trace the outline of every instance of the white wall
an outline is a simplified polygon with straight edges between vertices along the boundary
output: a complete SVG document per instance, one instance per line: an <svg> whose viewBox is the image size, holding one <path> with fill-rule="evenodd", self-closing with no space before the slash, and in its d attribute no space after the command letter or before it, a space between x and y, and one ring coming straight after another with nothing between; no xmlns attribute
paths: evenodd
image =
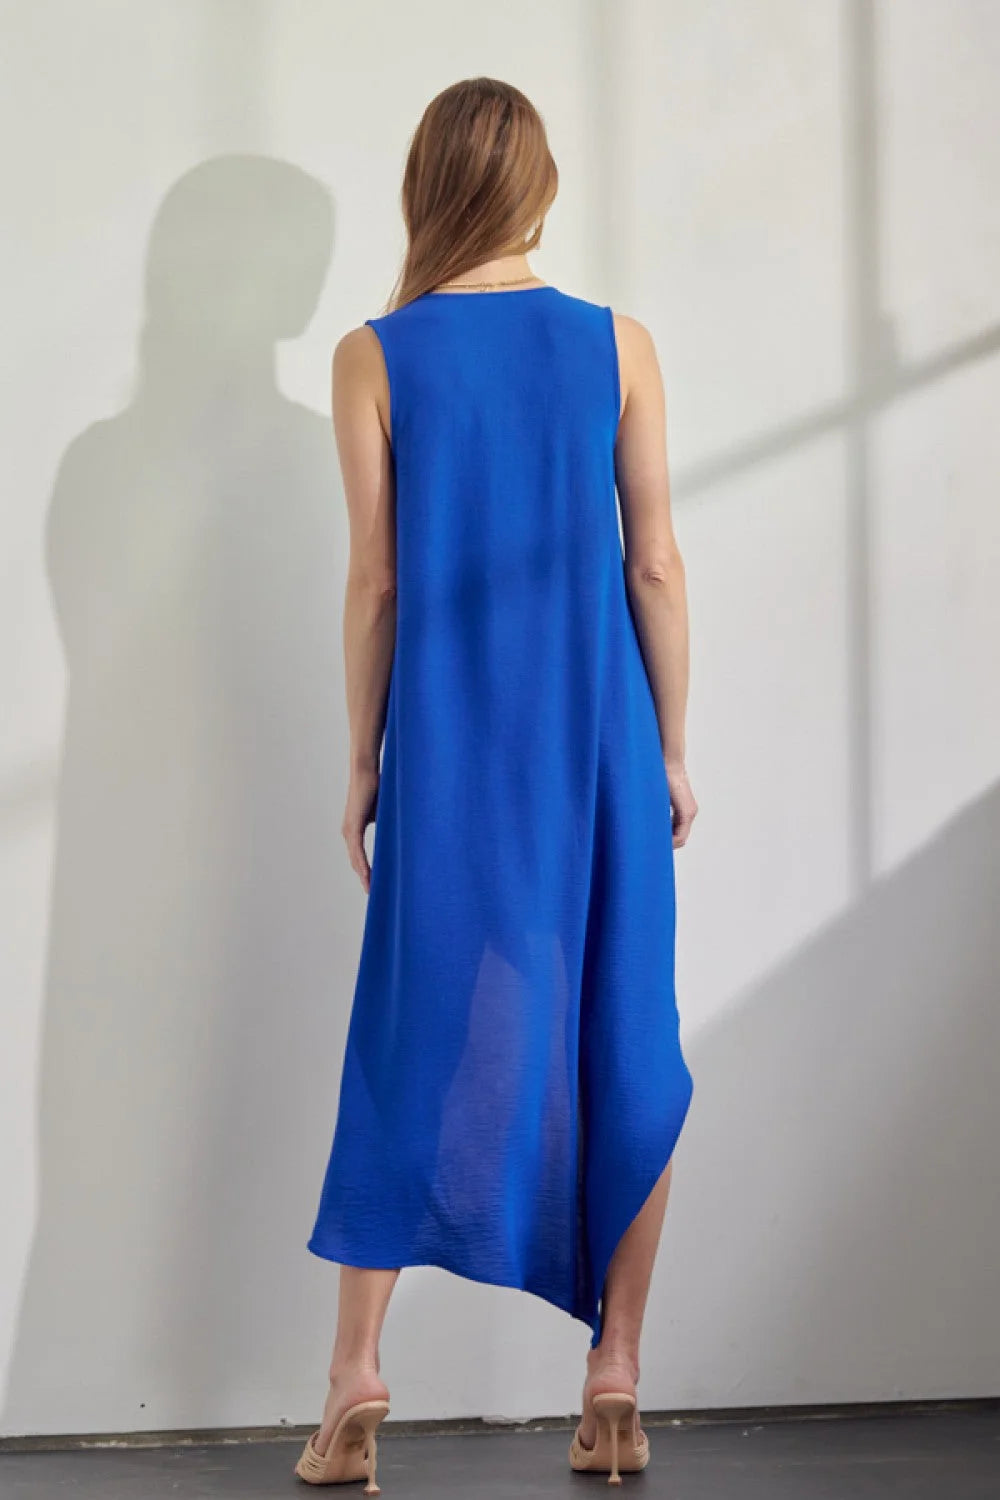
<svg viewBox="0 0 1000 1500"><path fill-rule="evenodd" d="M8 16L4 129L14 243L6 269L0 839L4 914L0 1145L7 1230L0 1244L0 1433L9 1434L306 1422L317 1416L334 1320L337 1272L305 1251L328 1149L364 901L339 845L345 733L339 632L345 529L327 408L329 352L339 333L382 305L399 254L398 179L407 137L428 97L451 79L485 71L517 81L544 111L563 179L537 268L550 280L643 317L656 333L667 380L678 530L688 564L693 637L689 767L703 808L692 844L679 855L680 998L696 1089L651 1298L641 1381L645 1408L989 1394L1000 1388L1000 1327L992 1276L1000 1251L995 1173L1000 720L996 688L1000 298L996 277L1000 17L987 0L869 6L858 0L717 0L467 8L448 1L381 12L295 0L150 0L92 11L51 0ZM410 1268L397 1286L382 1349L396 1417L561 1413L577 1407L588 1330L536 1299ZM151 273L165 317L146 325L144 282Z"/></svg>

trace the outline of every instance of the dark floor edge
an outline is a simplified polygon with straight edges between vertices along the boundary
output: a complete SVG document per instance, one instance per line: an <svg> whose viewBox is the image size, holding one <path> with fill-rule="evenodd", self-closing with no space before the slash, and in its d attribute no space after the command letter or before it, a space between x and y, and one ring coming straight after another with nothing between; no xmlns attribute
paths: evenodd
<svg viewBox="0 0 1000 1500"><path fill-rule="evenodd" d="M992 1397L663 1410L642 1412L643 1426L702 1426L933 1415L944 1413L1000 1414L1000 1395ZM304 1441L316 1424L214 1429L161 1430L140 1432L13 1436L0 1438L0 1452L31 1452L126 1448L130 1449L224 1445L281 1441ZM423 1436L516 1433L573 1429L580 1414L519 1420L468 1418L385 1421L380 1428L380 1436Z"/></svg>

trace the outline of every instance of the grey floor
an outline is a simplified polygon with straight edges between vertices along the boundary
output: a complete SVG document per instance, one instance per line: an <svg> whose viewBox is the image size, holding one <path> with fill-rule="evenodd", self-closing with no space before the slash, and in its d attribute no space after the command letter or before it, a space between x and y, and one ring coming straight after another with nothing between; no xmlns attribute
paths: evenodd
<svg viewBox="0 0 1000 1500"><path fill-rule="evenodd" d="M987 1409L916 1414L659 1426L646 1421L653 1457L645 1473L625 1476L620 1494L681 1500L888 1500L1000 1500L1000 1411ZM135 1449L0 1453L1 1500L57 1500L64 1495L86 1500L186 1500L241 1496L251 1500L287 1496L302 1500L311 1490L291 1473L303 1440ZM440 1500L451 1496L495 1500L607 1495L606 1477L572 1473L566 1461L570 1430L547 1430L405 1436L386 1431L379 1444L379 1478L385 1500ZM362 1484L336 1488L342 1495L362 1495Z"/></svg>

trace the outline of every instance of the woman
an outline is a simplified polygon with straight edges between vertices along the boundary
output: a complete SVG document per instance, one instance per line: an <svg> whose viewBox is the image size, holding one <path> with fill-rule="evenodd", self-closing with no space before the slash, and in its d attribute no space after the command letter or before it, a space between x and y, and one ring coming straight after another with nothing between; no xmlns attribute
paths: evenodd
<svg viewBox="0 0 1000 1500"><path fill-rule="evenodd" d="M402 1265L435 1264L467 1278L531 1291L588 1324L593 1334L571 1464L617 1474L649 1460L637 1408L640 1329L669 1186L672 1154L692 1097L674 998L674 849L686 843L697 808L684 768L688 651L684 570L670 520L661 379L654 347L642 324L541 281L528 266L558 183L542 120L521 92L480 77L449 86L428 105L410 146L401 195L409 247L388 311L344 336L333 355L333 420L351 523L344 626L351 774L342 834L369 899L332 1147L309 1250L341 1265L339 1315L325 1412L295 1471L315 1484L362 1477L376 1494L376 1427L389 1408L377 1348L390 1295ZM363 839L378 814L371 864Z"/></svg>

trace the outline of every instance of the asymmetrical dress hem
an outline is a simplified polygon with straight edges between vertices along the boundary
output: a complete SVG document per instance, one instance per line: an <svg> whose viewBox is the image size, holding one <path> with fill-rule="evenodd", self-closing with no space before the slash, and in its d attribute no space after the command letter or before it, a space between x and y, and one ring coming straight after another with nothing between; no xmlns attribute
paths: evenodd
<svg viewBox="0 0 1000 1500"><path fill-rule="evenodd" d="M470 1268L449 1260L443 1255L435 1259L407 1259L405 1251L402 1256L394 1258L379 1255L377 1262L359 1261L356 1254L344 1245L338 1254L310 1239L307 1244L307 1249L318 1258L340 1264L366 1269L397 1269L424 1267L440 1269L452 1274L479 1284L526 1292L554 1305L571 1316L575 1316L572 1305L557 1300L551 1295L540 1292L516 1278L504 1279L476 1272Z"/></svg>
<svg viewBox="0 0 1000 1500"><path fill-rule="evenodd" d="M364 1269L403 1269L409 1267L433 1267L476 1283L525 1292L538 1297L586 1325L591 1332L590 1347L596 1347L602 1336L604 1307L600 1299L596 1308L586 1309L550 1290L544 1290L532 1285L524 1278L506 1278L488 1274L441 1252L433 1258L410 1258L409 1248L404 1247L395 1255L381 1248L374 1258L369 1250L354 1247L347 1239L338 1242L314 1233L307 1242L307 1250L318 1258L338 1264ZM679 1134L679 1127L671 1122L650 1173L638 1183L635 1209L626 1217L619 1232L615 1235L611 1253L599 1272L602 1287L615 1249L646 1201L672 1157ZM692 1092L690 1085L687 1091L687 1101L681 1105L682 1115L686 1115Z"/></svg>

